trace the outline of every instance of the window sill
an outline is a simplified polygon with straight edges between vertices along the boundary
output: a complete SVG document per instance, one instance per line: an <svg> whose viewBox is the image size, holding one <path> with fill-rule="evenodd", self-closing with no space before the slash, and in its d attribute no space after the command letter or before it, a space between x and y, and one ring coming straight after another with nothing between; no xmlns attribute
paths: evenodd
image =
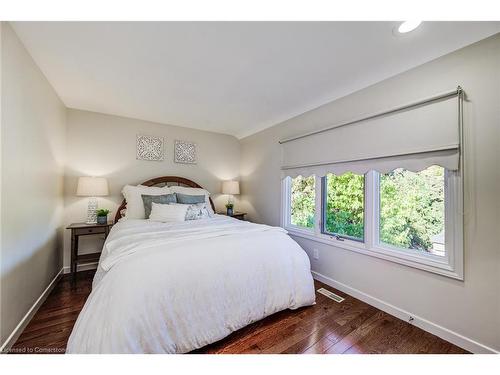
<svg viewBox="0 0 500 375"><path fill-rule="evenodd" d="M450 260L446 257L441 257L426 255L417 255L413 252L406 253L401 250L375 246L369 247L366 243L362 243L346 239L342 240L338 240L334 237L323 234L317 234L311 230L302 230L291 227L285 227L289 235L302 238L324 244L370 256L389 261L411 267L441 275L460 280L463 280L463 274L455 270L451 264Z"/></svg>

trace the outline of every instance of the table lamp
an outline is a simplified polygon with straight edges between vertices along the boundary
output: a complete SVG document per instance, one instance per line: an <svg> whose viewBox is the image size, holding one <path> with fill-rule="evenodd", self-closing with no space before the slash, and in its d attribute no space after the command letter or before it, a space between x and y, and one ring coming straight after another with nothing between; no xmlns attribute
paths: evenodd
<svg viewBox="0 0 500 375"><path fill-rule="evenodd" d="M89 177L85 176L83 177L79 177L76 195L89 197L88 205L87 218L86 224L97 224L97 198L95 197L102 196L108 196L108 183L106 178L102 177Z"/></svg>
<svg viewBox="0 0 500 375"><path fill-rule="evenodd" d="M234 211L233 210L234 205L233 202L233 196L237 194L240 194L239 183L238 181L228 180L230 181L223 181L222 186L222 194L224 194L228 195L228 202L226 205L227 210L227 214L228 216L232 216Z"/></svg>

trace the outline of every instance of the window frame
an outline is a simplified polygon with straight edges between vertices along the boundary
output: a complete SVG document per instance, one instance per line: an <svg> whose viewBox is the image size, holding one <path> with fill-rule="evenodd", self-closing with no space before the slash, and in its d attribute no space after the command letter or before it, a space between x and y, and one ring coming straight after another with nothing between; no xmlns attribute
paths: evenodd
<svg viewBox="0 0 500 375"><path fill-rule="evenodd" d="M366 235L365 234L365 230L363 230L363 237L359 238L347 235L340 234L327 231L326 227L327 207L327 180L328 176L326 175L320 178L321 184L321 213L320 230L322 234L335 237L337 240L342 241L348 240L360 243L364 243ZM366 214L365 210L366 202L366 176L363 176L363 188L364 192L363 197L363 229L365 229Z"/></svg>
<svg viewBox="0 0 500 375"><path fill-rule="evenodd" d="M284 191L284 194L282 194L282 213L281 226L291 232L307 234L310 234L314 232L317 225L317 203L315 206L314 219L314 223L313 228L304 227L292 224L291 221L291 183L292 179L289 177L285 177L282 181L282 191ZM317 197L316 180L315 181L315 204L317 200L316 197Z"/></svg>
<svg viewBox="0 0 500 375"><path fill-rule="evenodd" d="M322 177L315 176L315 207L314 228L303 228L290 224L290 198L291 177L285 177L282 181L282 205L281 226L292 235L336 247L371 256L460 280L464 280L463 253L463 202L462 173L457 171L449 171L445 169L444 181L445 185L445 255L441 256L421 252L416 250L399 248L379 241L379 210L380 206L379 183L379 173L371 170L365 174L364 187L364 242L345 236L338 236L322 231L325 212L324 205L325 184Z"/></svg>

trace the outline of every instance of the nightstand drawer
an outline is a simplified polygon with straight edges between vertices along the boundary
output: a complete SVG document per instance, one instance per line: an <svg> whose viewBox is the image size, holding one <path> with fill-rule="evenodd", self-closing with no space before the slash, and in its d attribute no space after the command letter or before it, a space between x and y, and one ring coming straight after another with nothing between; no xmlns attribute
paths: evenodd
<svg viewBox="0 0 500 375"><path fill-rule="evenodd" d="M84 228L74 229L74 234L76 235L95 234L105 234L106 232L106 227L93 227L91 228Z"/></svg>

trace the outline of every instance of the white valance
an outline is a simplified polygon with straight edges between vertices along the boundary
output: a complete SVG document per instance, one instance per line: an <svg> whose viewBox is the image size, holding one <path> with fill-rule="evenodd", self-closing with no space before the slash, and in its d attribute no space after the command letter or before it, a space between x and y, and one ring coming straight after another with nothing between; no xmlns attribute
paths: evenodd
<svg viewBox="0 0 500 375"><path fill-rule="evenodd" d="M373 169L385 173L400 167L414 171L420 171L432 165L439 165L450 170L457 170L459 166L460 134L460 103L457 97L461 99L460 95L447 95L443 99L422 102L414 106L406 106L404 110L395 110L383 115L376 115L364 120L351 122L347 126L333 127L329 130L302 136L292 140L282 142L283 156L282 170L284 176L307 176L312 174L323 176L328 173L342 174L350 171L361 175Z"/></svg>

